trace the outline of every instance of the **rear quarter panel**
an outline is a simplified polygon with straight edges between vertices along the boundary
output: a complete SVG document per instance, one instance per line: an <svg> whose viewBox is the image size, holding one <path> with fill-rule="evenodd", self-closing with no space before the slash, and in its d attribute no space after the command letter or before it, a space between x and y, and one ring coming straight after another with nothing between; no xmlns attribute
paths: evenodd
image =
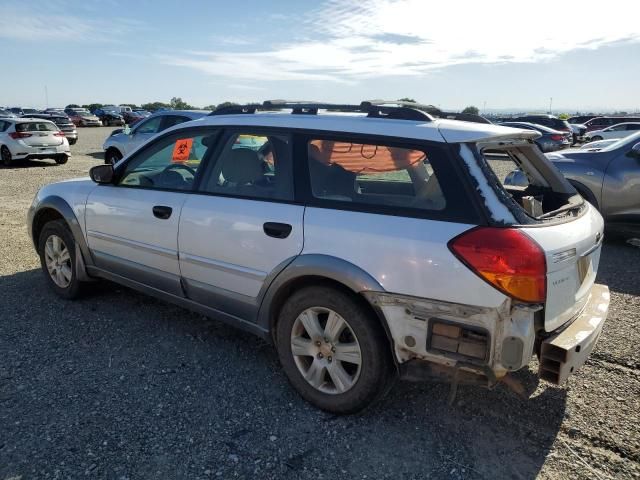
<svg viewBox="0 0 640 480"><path fill-rule="evenodd" d="M487 307L499 307L507 297L483 281L458 260L449 250L447 244L453 238L474 225L405 217L311 207L307 207L305 214L305 241L302 254L324 254L348 261L371 275L387 292L457 303Z"/></svg>

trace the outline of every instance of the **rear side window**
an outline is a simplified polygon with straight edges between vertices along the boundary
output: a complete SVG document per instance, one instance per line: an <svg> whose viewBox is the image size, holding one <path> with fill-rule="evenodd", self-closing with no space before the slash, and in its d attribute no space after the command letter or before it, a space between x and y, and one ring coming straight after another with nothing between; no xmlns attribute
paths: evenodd
<svg viewBox="0 0 640 480"><path fill-rule="evenodd" d="M285 200L293 200L292 164L291 159L291 141L289 135L278 135L247 132L232 133L228 138L223 149L201 188L202 192L260 199Z"/></svg>
<svg viewBox="0 0 640 480"><path fill-rule="evenodd" d="M321 139L311 139L307 144L308 164L312 194L314 198L392 207L404 207L424 210L439 211L444 209L447 204L436 173L430 160L430 153L427 148L405 148L377 143L363 143Z"/></svg>
<svg viewBox="0 0 640 480"><path fill-rule="evenodd" d="M26 123L16 124L16 132L33 132L42 131L40 132L56 131L58 130L56 126L52 123L46 122L34 122L30 123Z"/></svg>

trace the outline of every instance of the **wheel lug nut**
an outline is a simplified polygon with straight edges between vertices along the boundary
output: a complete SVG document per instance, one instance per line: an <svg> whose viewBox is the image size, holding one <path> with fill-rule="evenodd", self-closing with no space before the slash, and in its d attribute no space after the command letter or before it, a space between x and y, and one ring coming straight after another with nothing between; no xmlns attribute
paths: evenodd
<svg viewBox="0 0 640 480"><path fill-rule="evenodd" d="M337 351L336 350L335 346L332 346L331 351L333 352Z"/></svg>
<svg viewBox="0 0 640 480"><path fill-rule="evenodd" d="M332 356L329 356L328 359L329 362L332 362Z"/></svg>
<svg viewBox="0 0 640 480"><path fill-rule="evenodd" d="M321 346L321 342L320 341L316 341L315 343L317 347L318 345L318 347Z"/></svg>
<svg viewBox="0 0 640 480"><path fill-rule="evenodd" d="M324 358L323 357L323 354L322 353L318 353L317 357L320 359Z"/></svg>

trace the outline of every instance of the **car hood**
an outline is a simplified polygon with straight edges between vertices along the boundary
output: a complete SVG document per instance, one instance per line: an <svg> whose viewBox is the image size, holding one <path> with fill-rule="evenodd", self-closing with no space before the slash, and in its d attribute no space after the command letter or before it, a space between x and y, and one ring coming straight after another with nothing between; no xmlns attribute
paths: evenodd
<svg viewBox="0 0 640 480"><path fill-rule="evenodd" d="M98 120L98 117L94 115L79 115L79 117L84 119L91 120Z"/></svg>
<svg viewBox="0 0 640 480"><path fill-rule="evenodd" d="M593 151L577 149L568 149L561 152L553 152L545 154L548 159L554 163L569 163L600 162L605 161L615 154L615 151Z"/></svg>

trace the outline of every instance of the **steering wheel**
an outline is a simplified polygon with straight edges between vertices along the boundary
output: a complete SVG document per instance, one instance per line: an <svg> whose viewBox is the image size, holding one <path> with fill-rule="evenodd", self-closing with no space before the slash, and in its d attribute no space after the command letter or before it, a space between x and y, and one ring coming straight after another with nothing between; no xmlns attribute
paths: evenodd
<svg viewBox="0 0 640 480"><path fill-rule="evenodd" d="M165 167L164 172L175 169L182 168L186 170L194 177L195 177L196 173L196 171L191 167L185 164L181 163L175 163Z"/></svg>

